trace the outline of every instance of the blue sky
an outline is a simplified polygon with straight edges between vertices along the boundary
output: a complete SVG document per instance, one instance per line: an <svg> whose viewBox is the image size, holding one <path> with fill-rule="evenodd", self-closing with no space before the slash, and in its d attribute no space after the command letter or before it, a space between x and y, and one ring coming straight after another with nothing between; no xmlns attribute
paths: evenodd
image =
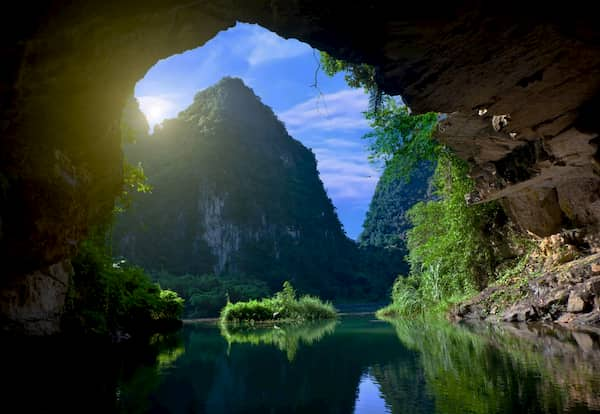
<svg viewBox="0 0 600 414"><path fill-rule="evenodd" d="M308 45L292 39L286 40L259 26L238 23L235 27L222 32L201 47L160 61L136 84L135 95L151 126L173 117L192 103L195 94L219 81L224 76L238 76L270 107L285 124L289 133L315 153L321 178L348 236L354 239L360 234L365 215L380 173L378 169L368 161L367 142L361 138L369 129L362 113L368 106L368 96L361 90L348 88L341 73L332 78L318 72L318 89L313 87L319 54Z"/></svg>

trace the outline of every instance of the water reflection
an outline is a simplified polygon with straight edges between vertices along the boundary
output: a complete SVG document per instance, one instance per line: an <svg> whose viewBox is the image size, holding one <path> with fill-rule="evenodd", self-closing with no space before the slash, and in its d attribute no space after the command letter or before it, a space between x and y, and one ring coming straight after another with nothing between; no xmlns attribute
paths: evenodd
<svg viewBox="0 0 600 414"><path fill-rule="evenodd" d="M115 411L130 413L144 413L150 411L154 408L153 394L161 385L165 376L169 375L170 371L176 367L176 363L185 353L184 339L181 333L159 334L151 336L145 344L136 344L125 351L128 359L124 360L115 391ZM138 359L141 355L137 352L142 349L146 352L147 358Z"/></svg>
<svg viewBox="0 0 600 414"><path fill-rule="evenodd" d="M116 347L106 344L51 341L0 342L4 349L3 370L5 384L0 392L4 408L15 408L6 412L241 413L500 413L583 413L600 411L600 348L597 333L571 332L543 326L483 325L456 326L443 322L382 322L367 318L346 318L339 322L275 328L219 330L217 325L192 325L173 335L156 336L144 343L133 343Z"/></svg>
<svg viewBox="0 0 600 414"><path fill-rule="evenodd" d="M285 352L289 361L293 360L301 343L309 346L319 341L325 336L334 332L338 320L328 320L322 321L302 323L290 323L281 325L269 326L236 325L224 324L220 324L220 330L221 334L226 340L230 346L236 343L247 343L257 345L272 345Z"/></svg>
<svg viewBox="0 0 600 414"><path fill-rule="evenodd" d="M354 412L355 414L382 413L391 413L391 408L386 403L381 391L380 386L370 373L366 373L361 378L358 386L357 395Z"/></svg>
<svg viewBox="0 0 600 414"><path fill-rule="evenodd" d="M597 336L592 333L572 332L541 325L493 325L483 324L456 326L443 321L422 323L396 321L392 323L403 345L420 353L427 391L435 398L436 412L450 413L531 412L549 413L558 412L588 412L600 410L600 349Z"/></svg>

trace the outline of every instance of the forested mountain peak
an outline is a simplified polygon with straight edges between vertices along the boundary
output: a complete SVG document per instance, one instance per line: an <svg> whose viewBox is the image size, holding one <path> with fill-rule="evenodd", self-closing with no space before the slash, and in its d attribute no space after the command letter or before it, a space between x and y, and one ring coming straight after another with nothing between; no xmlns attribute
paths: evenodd
<svg viewBox="0 0 600 414"><path fill-rule="evenodd" d="M378 183L363 225L363 230L358 239L359 243L364 246L370 246L405 249L406 232L412 226L406 212L417 203L431 198L430 181L435 167L427 162L422 162L418 168L412 171L408 181L401 177L390 178L384 175Z"/></svg>
<svg viewBox="0 0 600 414"><path fill-rule="evenodd" d="M186 109L180 112L177 119L199 125L208 122L222 122L242 124L246 127L262 127L264 123L269 123L270 128L277 134L269 134L268 139L283 136L289 136L282 122L278 120L271 108L262 103L261 99L239 78L225 77L216 84L197 93L192 104ZM262 135L255 138L266 137Z"/></svg>
<svg viewBox="0 0 600 414"><path fill-rule="evenodd" d="M272 111L239 78L225 78L212 87L198 93L191 105L174 119L164 121L151 136L125 148L130 163L141 162L153 188L152 194L141 194L134 201L131 209L119 218L114 229L115 252L151 271L166 271L174 275L212 275L262 281L275 291L284 280L289 280L302 291L330 298L339 297L383 298L396 271L384 271L385 266L372 266L377 259L373 252L368 252L369 269L363 269L356 244L347 238L318 174L315 154L290 136Z"/></svg>

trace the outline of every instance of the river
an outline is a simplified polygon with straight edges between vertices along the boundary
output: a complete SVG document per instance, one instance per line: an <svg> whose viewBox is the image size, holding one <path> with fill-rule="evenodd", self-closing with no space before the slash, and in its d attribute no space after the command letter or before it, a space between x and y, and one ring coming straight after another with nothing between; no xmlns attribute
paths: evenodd
<svg viewBox="0 0 600 414"><path fill-rule="evenodd" d="M5 401L19 402L23 412L46 407L50 413L60 409L64 412L80 407L85 411L136 413L516 413L577 413L600 412L600 345L597 334L565 331L542 325L456 325L445 322L382 322L368 315L344 317L337 321L277 326L268 328L221 328L215 323L185 324L181 331L168 335L155 335L146 344L133 343L110 348L69 344L13 349L13 356L5 354L8 369L4 372L13 380L5 390ZM30 399L19 397L24 389Z"/></svg>

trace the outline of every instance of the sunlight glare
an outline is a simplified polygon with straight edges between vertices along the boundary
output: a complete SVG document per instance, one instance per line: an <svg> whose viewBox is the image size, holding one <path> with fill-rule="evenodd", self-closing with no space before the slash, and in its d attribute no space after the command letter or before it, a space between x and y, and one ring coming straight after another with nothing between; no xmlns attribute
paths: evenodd
<svg viewBox="0 0 600 414"><path fill-rule="evenodd" d="M156 124L160 124L163 120L171 115L169 112L175 107L172 102L162 97L156 96L142 96L138 98L140 109L145 116L152 130Z"/></svg>

